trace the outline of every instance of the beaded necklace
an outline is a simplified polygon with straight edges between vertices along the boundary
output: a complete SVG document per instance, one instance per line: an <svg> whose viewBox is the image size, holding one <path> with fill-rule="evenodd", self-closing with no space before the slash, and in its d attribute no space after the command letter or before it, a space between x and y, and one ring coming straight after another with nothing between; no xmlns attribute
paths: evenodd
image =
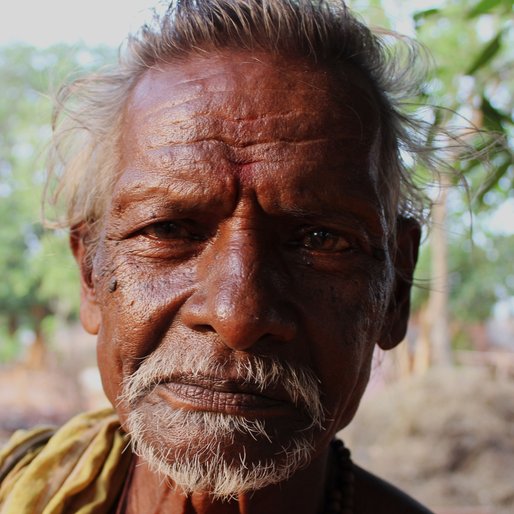
<svg viewBox="0 0 514 514"><path fill-rule="evenodd" d="M326 505L324 514L353 514L354 479L353 466L350 455L350 451L346 448L341 440L334 439L331 444L332 475L330 479L330 488L327 497Z"/></svg>

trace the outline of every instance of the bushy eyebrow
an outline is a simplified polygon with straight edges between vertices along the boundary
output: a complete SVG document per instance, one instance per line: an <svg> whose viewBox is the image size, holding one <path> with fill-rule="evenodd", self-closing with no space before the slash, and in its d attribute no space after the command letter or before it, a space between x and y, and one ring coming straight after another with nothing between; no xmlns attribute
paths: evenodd
<svg viewBox="0 0 514 514"><path fill-rule="evenodd" d="M120 217L135 209L146 209L151 210L166 204L168 210L171 206L175 212L181 212L226 210L230 203L230 192L225 189L225 196L207 194L207 188L200 181L184 180L177 178L164 184L159 180L145 176L145 179L127 181L114 192L112 202L112 211L116 217Z"/></svg>

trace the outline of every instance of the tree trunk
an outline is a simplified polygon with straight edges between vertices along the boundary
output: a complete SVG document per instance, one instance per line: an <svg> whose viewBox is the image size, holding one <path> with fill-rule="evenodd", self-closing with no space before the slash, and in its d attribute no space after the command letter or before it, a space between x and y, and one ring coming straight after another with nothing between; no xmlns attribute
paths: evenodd
<svg viewBox="0 0 514 514"><path fill-rule="evenodd" d="M448 366L452 364L451 342L448 309L449 290L448 275L448 246L446 229L447 207L447 193L449 185L448 179L443 175L441 179L439 199L434 203L432 211L432 225L430 237L431 259L431 286L427 309L427 315L430 331L429 337L431 349L430 362L436 366Z"/></svg>
<svg viewBox="0 0 514 514"><path fill-rule="evenodd" d="M35 338L28 350L25 362L25 364L28 368L35 369L41 369L46 365L47 350L42 328L42 324L45 317L49 311L43 306L36 305L31 310L32 317L34 321L34 326Z"/></svg>
<svg viewBox="0 0 514 514"><path fill-rule="evenodd" d="M26 360L26 367L33 369L40 369L44 368L46 361L46 348L44 340L42 335L40 332L36 332L36 335L34 340L28 349Z"/></svg>
<svg viewBox="0 0 514 514"><path fill-rule="evenodd" d="M17 315L13 313L9 313L8 316L7 321L7 325L8 335L12 337L14 337L15 334L19 327L19 322L18 317Z"/></svg>
<svg viewBox="0 0 514 514"><path fill-rule="evenodd" d="M421 309L418 315L418 319L419 329L415 344L415 349L413 365L413 374L422 375L430 368L432 351L431 350L430 338L431 334L431 326L428 317L428 301Z"/></svg>

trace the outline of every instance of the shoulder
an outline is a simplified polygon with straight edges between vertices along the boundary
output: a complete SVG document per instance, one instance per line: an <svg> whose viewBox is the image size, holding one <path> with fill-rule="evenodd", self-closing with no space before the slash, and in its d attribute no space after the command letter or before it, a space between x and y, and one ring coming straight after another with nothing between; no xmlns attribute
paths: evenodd
<svg viewBox="0 0 514 514"><path fill-rule="evenodd" d="M46 444L55 432L55 428L51 427L41 427L31 430L20 430L14 433L11 438L4 447L0 449L0 485L9 474L23 463L25 465L31 461Z"/></svg>
<svg viewBox="0 0 514 514"><path fill-rule="evenodd" d="M132 452L123 452L127 445L127 439L120 427L119 421L112 409L84 413L76 416L58 429L38 429L26 432L15 433L4 449L0 450L0 512L7 514L42 512L54 512L54 506L66 505L69 512L91 512L94 504L94 512L109 512L123 485L132 456Z"/></svg>
<svg viewBox="0 0 514 514"><path fill-rule="evenodd" d="M354 514L432 514L432 512L412 498L397 488L385 481L361 468L358 466L354 465L355 490L354 505Z"/></svg>

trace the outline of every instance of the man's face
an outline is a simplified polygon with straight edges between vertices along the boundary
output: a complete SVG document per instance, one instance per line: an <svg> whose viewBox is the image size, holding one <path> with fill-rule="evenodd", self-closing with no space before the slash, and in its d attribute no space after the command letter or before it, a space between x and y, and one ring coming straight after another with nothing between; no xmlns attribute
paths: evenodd
<svg viewBox="0 0 514 514"><path fill-rule="evenodd" d="M336 84L330 73L299 63L280 64L263 54L257 59L243 54L227 53L207 59L196 58L145 72L128 101L120 146L121 167L93 261L90 285L84 284L83 318L89 331L98 333L98 358L105 390L128 431L135 432L146 456L169 463L197 456L206 463L216 450L229 468L244 459L247 469L260 462L280 461L288 451L302 455L298 466L325 449L333 435L351 420L367 382L373 346L392 327L387 307L393 302L394 266L387 224L375 182L377 120L363 81L351 77ZM226 429L205 428L207 424L224 424Z"/></svg>

